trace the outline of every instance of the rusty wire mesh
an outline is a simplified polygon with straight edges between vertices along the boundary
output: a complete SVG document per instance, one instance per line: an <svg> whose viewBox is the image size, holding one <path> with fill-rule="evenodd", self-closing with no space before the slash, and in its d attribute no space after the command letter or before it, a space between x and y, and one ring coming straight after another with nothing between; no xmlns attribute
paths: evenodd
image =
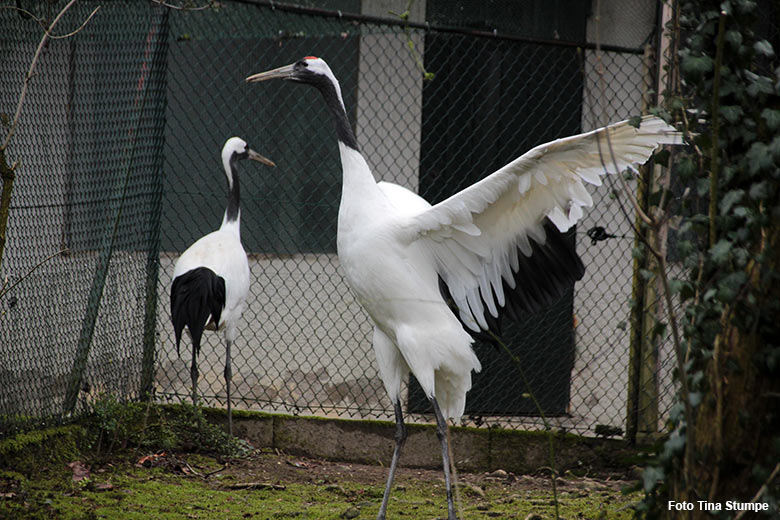
<svg viewBox="0 0 780 520"><path fill-rule="evenodd" d="M246 85L243 77L312 55L325 58L340 81L347 109L361 149L377 178L409 186L434 203L481 178L537 144L639 114L645 69L642 46L654 35L654 16L622 33L607 33L600 59L593 48L522 37L478 34L466 29L400 25L394 22L275 8L269 2L224 2L206 10L174 10L142 2L111 2L76 38L52 41L40 64L48 78L33 85L19 136L11 152L24 159L12 212L3 276L20 277L42 256L66 245L74 252L57 257L2 301L0 380L4 389L0 412L9 424L56 421L88 409L90 400L103 391L134 400L149 391L161 401L189 400L189 346L186 339L177 355L167 303L176 256L198 237L219 227L227 191L218 154L225 139L236 134L278 163L275 170L249 164L242 169L242 239L249 254L252 286L233 354L233 405L245 409L358 418L392 419L393 412L374 366L370 323L343 280L334 246L341 171L335 137L327 110L315 90L294 84ZM506 341L521 360L530 388L554 426L591 435L598 424L624 430L628 393L629 307L632 279L632 230L606 185L593 191L595 204L572 234L588 271L572 292L550 309L508 328ZM480 344L474 346L485 368L474 380L463 424L537 428L543 423L522 379L505 353ZM0 14L15 30L3 34L0 111L8 113L39 32L13 11ZM104 242L99 241L120 199L125 201L109 267L88 362L78 378L74 366ZM200 359L200 396L207 405L225 406L222 334L206 333ZM416 420L426 420L414 382L409 382L406 406ZM674 391L670 376L652 391L664 412ZM411 40L434 79L426 82L408 47ZM62 408L68 389L77 383L80 394L74 409ZM85 17L93 4L85 1L73 13L73 24ZM592 242L587 231L601 227L610 238ZM131 163L130 192L116 192ZM137 103L139 88L152 93L141 109ZM83 88L83 99L99 100L77 111ZM124 128L131 120L150 134ZM129 19L137 21L136 31L123 28ZM581 39L594 37L583 22Z"/></svg>

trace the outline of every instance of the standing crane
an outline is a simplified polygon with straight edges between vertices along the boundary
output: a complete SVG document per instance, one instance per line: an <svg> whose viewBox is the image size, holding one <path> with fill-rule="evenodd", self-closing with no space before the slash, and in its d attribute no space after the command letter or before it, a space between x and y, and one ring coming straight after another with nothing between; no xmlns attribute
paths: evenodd
<svg viewBox="0 0 780 520"><path fill-rule="evenodd" d="M197 402L197 388L198 374L197 359L204 329L213 330L224 330L226 346L226 357L224 373L226 388L229 431L232 436L232 416L230 383L232 374L231 361L231 346L237 336L237 326L244 309L249 286L250 274L247 257L240 240L240 191L237 163L245 159L255 160L270 166L276 166L271 160L250 149L245 141L235 136L227 140L222 150L221 157L228 185L228 200L222 223L219 229L200 238L181 254L175 265L171 290L171 315L175 333L177 353L185 324L192 340L191 389L193 405Z"/></svg>
<svg viewBox="0 0 780 520"><path fill-rule="evenodd" d="M433 206L412 191L394 184L376 181L359 148L347 117L338 81L324 60L310 56L289 65L247 77L249 83L277 78L315 86L321 93L335 123L343 175L342 192L338 216L337 246L339 259L349 285L374 323L373 344L381 378L393 404L396 422L395 445L378 520L384 520L397 463L406 434L400 400L401 382L411 370L433 407L442 454L449 520L455 520L447 440L447 418L458 420L464 412L466 394L471 386L471 372L482 368L471 346L473 333L488 330L499 319L501 310L532 312L558 296L583 275L582 261L560 235L572 227L593 202L583 183L601 185L601 175L621 172L631 165L645 162L659 145L681 142L680 133L657 117L644 117L638 129L624 121L586 133L539 145L482 180ZM606 150L608 135L612 157L602 159L601 149Z"/></svg>

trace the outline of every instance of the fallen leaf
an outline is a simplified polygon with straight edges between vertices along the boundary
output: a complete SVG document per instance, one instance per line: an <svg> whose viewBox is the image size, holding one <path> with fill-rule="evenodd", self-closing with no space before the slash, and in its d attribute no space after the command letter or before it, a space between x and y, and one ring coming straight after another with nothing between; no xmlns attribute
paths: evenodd
<svg viewBox="0 0 780 520"><path fill-rule="evenodd" d="M166 456L166 452L162 451L154 454L144 456L138 459L135 465L140 466L149 467L155 462L159 459Z"/></svg>
<svg viewBox="0 0 780 520"><path fill-rule="evenodd" d="M95 490L98 491L106 491L113 490L114 486L110 483L100 483L95 485Z"/></svg>
<svg viewBox="0 0 780 520"><path fill-rule="evenodd" d="M75 461L67 464L67 465L73 472L73 476L72 478L73 482L79 482L86 479L90 478L90 473L89 469L83 462L79 461Z"/></svg>

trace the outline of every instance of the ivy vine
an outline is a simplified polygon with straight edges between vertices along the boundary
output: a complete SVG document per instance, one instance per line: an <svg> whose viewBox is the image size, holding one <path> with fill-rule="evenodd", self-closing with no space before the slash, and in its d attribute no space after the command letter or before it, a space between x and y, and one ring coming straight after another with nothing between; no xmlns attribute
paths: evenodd
<svg viewBox="0 0 780 520"><path fill-rule="evenodd" d="M638 509L648 517L674 515L667 511L667 499L723 501L733 499L765 502L778 511L778 470L780 457L780 253L780 61L767 35L756 32L757 23L765 14L753 0L680 0L669 29L680 45L672 65L679 77L665 94L665 105L657 111L672 118L683 128L691 146L674 158L673 176L684 191L678 207L665 209L683 215L677 234L676 252L684 274L670 280L669 290L684 310L680 312L682 371L675 376L688 382L687 404L681 394L669 415L670 433L659 446L654 460L645 468L643 481L646 497ZM735 514L724 511L719 514L725 517ZM745 379L745 388L735 387Z"/></svg>

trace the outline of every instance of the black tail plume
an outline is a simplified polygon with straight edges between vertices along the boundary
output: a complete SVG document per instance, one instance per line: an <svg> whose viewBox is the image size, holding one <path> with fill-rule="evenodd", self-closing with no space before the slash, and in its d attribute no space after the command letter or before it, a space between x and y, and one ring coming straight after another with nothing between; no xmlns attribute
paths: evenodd
<svg viewBox="0 0 780 520"><path fill-rule="evenodd" d="M222 310L225 306L225 280L210 269L205 267L198 267L176 277L173 282L171 290L171 313L175 334L177 353L179 353L179 346L184 326L188 326L192 339L195 356L199 353L202 334L210 316L215 325L219 324Z"/></svg>

